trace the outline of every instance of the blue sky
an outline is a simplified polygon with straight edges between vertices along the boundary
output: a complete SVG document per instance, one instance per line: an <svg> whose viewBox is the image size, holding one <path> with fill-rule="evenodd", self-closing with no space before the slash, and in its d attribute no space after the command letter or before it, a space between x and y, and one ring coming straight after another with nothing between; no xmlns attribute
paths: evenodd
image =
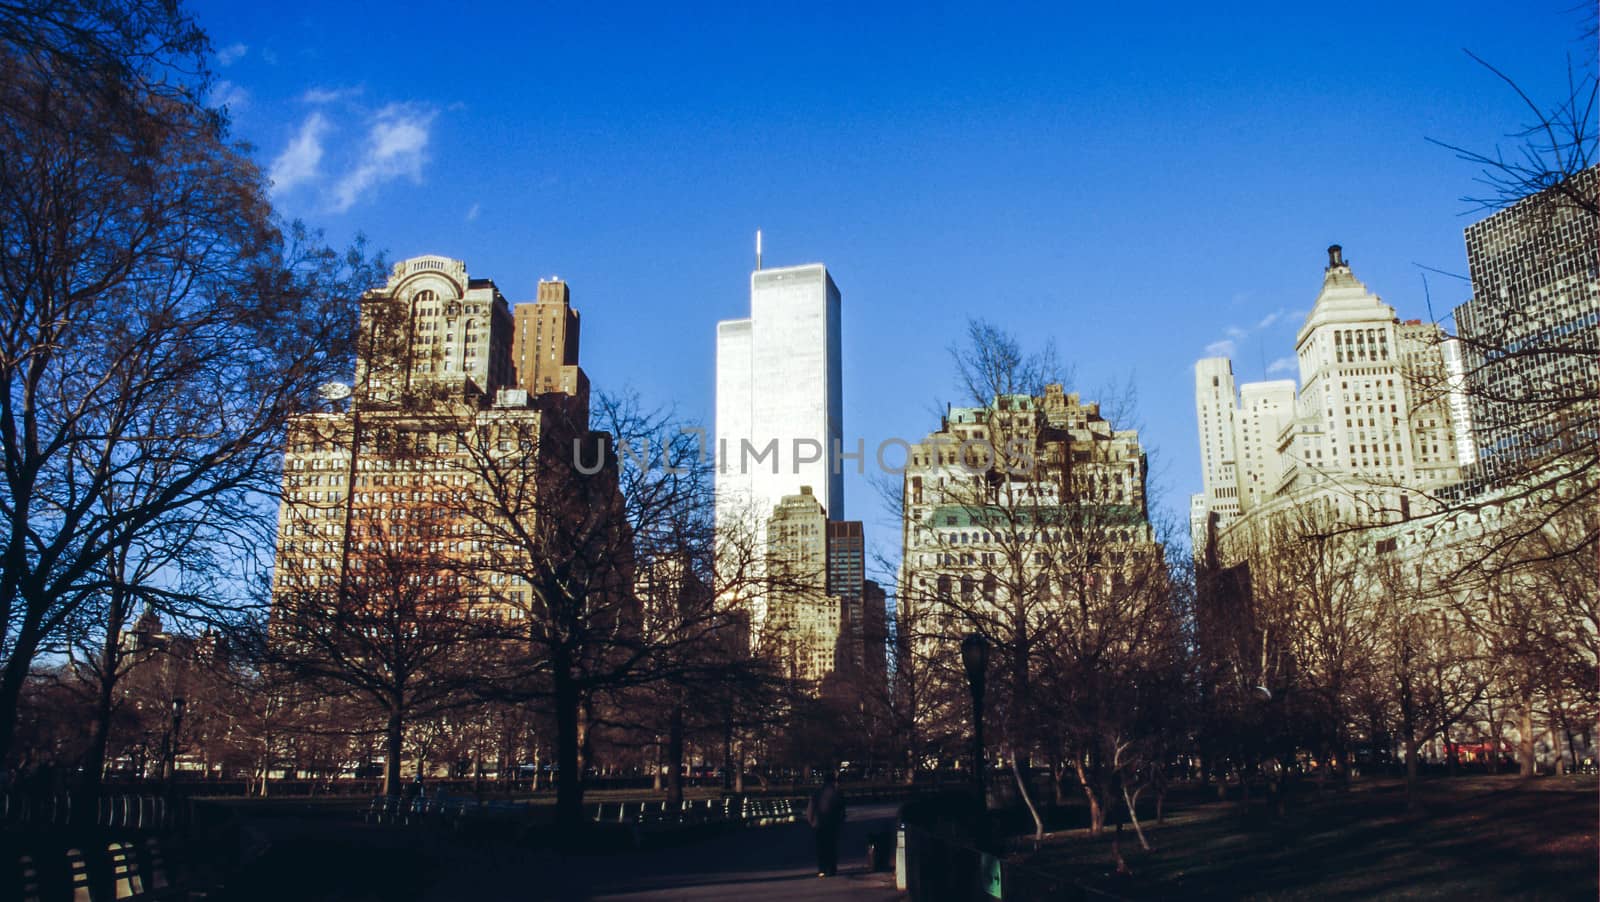
<svg viewBox="0 0 1600 902"><path fill-rule="evenodd" d="M716 320L746 315L754 230L765 230L767 265L825 261L843 292L846 435L918 438L937 425L936 410L957 396L946 353L970 316L983 316L1035 342L1053 338L1087 396L1112 383L1133 384L1160 510L1181 519L1200 482L1191 376L1193 361L1230 343L1240 381L1256 379L1292 351L1293 336L1318 289L1328 243L1342 243L1357 275L1407 317L1428 317L1421 264L1461 274L1473 169L1424 139L1490 148L1527 119L1513 94L1461 52L1467 47L1517 78L1537 99L1557 95L1571 55L1591 66L1570 2L1217 6L937 4L394 4L358 10L345 4L208 0L191 5L218 48L218 97L275 182L278 207L344 240L361 231L394 259L430 251L465 259L473 275L493 278L512 301L531 299L539 277L564 277L584 318L583 363L598 388L631 388L692 418L711 418ZM891 552L899 533L868 484L851 477L845 511ZM1464 282L1429 274L1435 316L1465 299Z"/></svg>

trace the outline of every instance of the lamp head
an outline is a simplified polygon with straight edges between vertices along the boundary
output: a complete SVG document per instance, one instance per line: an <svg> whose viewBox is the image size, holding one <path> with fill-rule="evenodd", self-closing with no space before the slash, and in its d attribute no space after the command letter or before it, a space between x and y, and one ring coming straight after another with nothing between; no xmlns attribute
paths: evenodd
<svg viewBox="0 0 1600 902"><path fill-rule="evenodd" d="M982 682L986 673L990 644L986 637L978 633L971 633L963 638L960 646L963 663L969 682L976 686Z"/></svg>

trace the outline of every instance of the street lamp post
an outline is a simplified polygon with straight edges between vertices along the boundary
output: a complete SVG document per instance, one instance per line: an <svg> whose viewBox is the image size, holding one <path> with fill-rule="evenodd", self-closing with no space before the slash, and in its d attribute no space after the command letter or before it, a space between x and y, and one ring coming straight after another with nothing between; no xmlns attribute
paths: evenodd
<svg viewBox="0 0 1600 902"><path fill-rule="evenodd" d="M982 634L972 633L964 637L960 645L962 658L972 697L974 728L974 772L980 805L987 807L985 785L985 748L983 730L984 699L989 648L989 641Z"/></svg>
<svg viewBox="0 0 1600 902"><path fill-rule="evenodd" d="M173 699L170 725L164 742L163 757L163 777L169 791L175 775L175 759L178 736L186 705L186 699L180 695Z"/></svg>

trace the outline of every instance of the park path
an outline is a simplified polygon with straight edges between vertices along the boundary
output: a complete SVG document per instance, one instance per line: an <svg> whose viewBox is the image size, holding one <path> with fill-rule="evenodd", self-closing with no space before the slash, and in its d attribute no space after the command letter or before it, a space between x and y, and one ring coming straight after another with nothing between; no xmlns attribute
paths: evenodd
<svg viewBox="0 0 1600 902"><path fill-rule="evenodd" d="M624 856L553 856L541 863L559 876L544 885L551 899L591 899L642 902L660 900L823 900L867 900L887 902L898 898L892 874L868 872L866 854L868 834L894 828L896 804L881 804L852 807L840 839L840 873L834 878L817 878L810 828L802 823L725 833L701 842L668 848L655 848Z"/></svg>
<svg viewBox="0 0 1600 902"><path fill-rule="evenodd" d="M731 831L667 846L589 854L520 848L509 842L468 842L425 830L360 825L319 813L247 818L243 829L268 850L217 895L226 902L474 902L489 900L544 902L597 899L638 901L651 900L856 900L888 902L897 898L891 874L867 872L867 835L895 827L896 804L851 807L841 836L839 875L824 879L816 876L811 830L804 823Z"/></svg>

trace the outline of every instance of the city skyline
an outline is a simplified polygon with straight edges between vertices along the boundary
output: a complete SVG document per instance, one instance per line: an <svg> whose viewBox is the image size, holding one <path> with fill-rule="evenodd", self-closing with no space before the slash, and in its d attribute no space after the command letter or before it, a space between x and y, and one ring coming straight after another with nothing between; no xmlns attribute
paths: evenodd
<svg viewBox="0 0 1600 902"><path fill-rule="evenodd" d="M29 0L0 6L0 307L0 510L0 837L10 851L4 898L749 898L1404 897L1598 892L1592 852L1600 742L1600 417L1600 10L1463 5L1206 8L805 4L701 7L418 3L372 13L292 0L268 9L186 0Z"/></svg>
<svg viewBox="0 0 1600 902"><path fill-rule="evenodd" d="M1023 335L1053 336L1077 368L1075 389L1096 397L1112 382L1136 387L1157 509L1182 523L1188 496L1199 489L1191 395L1192 365L1209 346L1231 341L1241 382L1270 378L1315 287L1302 262L1336 240L1357 249L1363 274L1406 319L1442 317L1467 297L1465 284L1413 264L1466 274L1461 216L1474 171L1424 139L1491 147L1521 114L1512 95L1460 51L1465 46L1516 76L1537 96L1563 80L1569 13L1558 3L1513 18L1451 7L1364 27L1377 11L1345 6L1338 18L1261 9L1234 35L1202 17L1157 20L1101 10L1065 24L940 12L911 17L861 12L841 17L745 12L734 26L658 22L637 32L672 36L657 47L551 10L531 17L491 8L461 23L478 48L472 77L430 65L401 72L332 41L358 31L374 46L400 37L427 13L357 24L338 10L304 7L267 12L206 3L196 8L231 63L218 72L234 95L235 133L256 143L261 166L298 180L274 193L288 211L342 236L362 229L396 259L429 252L476 261L514 297L532 297L538 280L559 272L583 297L585 354L599 390L630 387L711 426L714 389L712 322L740 315L753 231L765 230L769 261L826 260L852 296L843 334L845 416L868 440L920 434L929 413L954 395L945 350L973 311ZM863 478L847 473L846 489L876 551L895 548L893 520ZM787 65L825 34L838 71L802 77L756 61L750 48ZM1149 140L1137 111L1153 103L1184 141ZM540 66L507 68L511 47L537 41ZM1231 152L1239 128L1273 148L1265 157ZM295 148L320 151L318 165L293 169ZM1219 203L1232 208L1227 229L1211 229ZM1352 58L1382 58L1383 66L1349 67ZM1096 45L1134 47L1123 60ZM1067 35L1059 48L1029 34ZM678 75L648 81L658 63ZM1317 46L1313 60L1285 48Z"/></svg>

